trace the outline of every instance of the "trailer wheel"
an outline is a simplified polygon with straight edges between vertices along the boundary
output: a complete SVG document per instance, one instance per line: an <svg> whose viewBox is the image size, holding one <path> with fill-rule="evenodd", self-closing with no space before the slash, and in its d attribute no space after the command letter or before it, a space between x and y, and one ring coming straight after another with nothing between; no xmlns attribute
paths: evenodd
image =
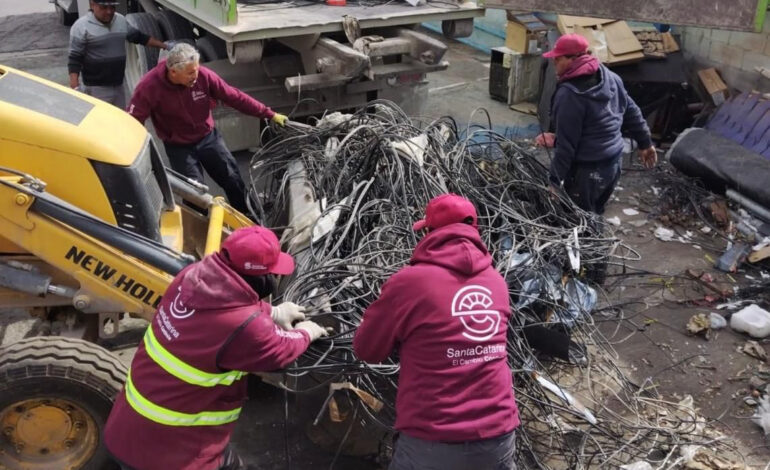
<svg viewBox="0 0 770 470"><path fill-rule="evenodd" d="M63 8L59 5L55 3L55 7L59 23L65 26L72 26L78 18L78 13L77 11L73 13L69 13Z"/></svg>
<svg viewBox="0 0 770 470"><path fill-rule="evenodd" d="M37 470L50 469L75 470L94 470L113 469L114 465L101 442L101 434L116 395L120 390L126 377L126 367L108 351L94 344L81 340L59 337L32 337L0 348L0 455L0 468Z"/></svg>
<svg viewBox="0 0 770 470"><path fill-rule="evenodd" d="M163 40L195 39L195 36L190 22L175 12L168 10L160 10L153 15L163 36Z"/></svg>
<svg viewBox="0 0 770 470"><path fill-rule="evenodd" d="M140 80L148 71L156 66L159 58L159 49L131 43L126 43L126 85L130 95ZM132 13L126 15L126 19L131 26L148 35L157 39L162 38L162 33L153 15L149 13Z"/></svg>

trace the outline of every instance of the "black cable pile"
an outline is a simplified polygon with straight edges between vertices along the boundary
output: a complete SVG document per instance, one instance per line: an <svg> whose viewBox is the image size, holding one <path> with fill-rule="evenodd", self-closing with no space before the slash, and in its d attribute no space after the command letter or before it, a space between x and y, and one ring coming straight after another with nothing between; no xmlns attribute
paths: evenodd
<svg viewBox="0 0 770 470"><path fill-rule="evenodd" d="M354 115L329 115L310 128L288 129L260 149L252 161L251 194L256 216L262 224L282 232L298 263L297 274L282 287L282 298L310 307L310 317L335 329L333 336L315 343L288 373L306 378L298 392L347 381L383 402L384 408L376 414L366 406L356 406L355 411L386 427L393 424L398 365L396 357L381 365L358 362L352 350L353 334L367 306L377 298L382 282L407 263L419 236L411 228L431 198L445 192L455 192L472 200L478 211L481 236L493 255L495 265L508 281L512 304L528 304L517 310L510 324L508 349L523 426L517 437L520 466L527 468L587 468L594 465L614 466L638 459L665 459L668 454L653 452L702 439L702 424L691 411L646 396L624 378L613 350L598 332L589 311L573 304L569 323L553 312L566 310L569 281L579 279L584 289L591 284L590 273L603 270L620 242L607 234L600 220L574 206L566 197L552 197L547 186L547 169L531 150L488 129L477 127L460 128L448 117L417 125L391 102L376 101ZM570 357L560 360L547 357L529 346L525 329L535 326L570 337ZM568 390L597 417L594 425L577 404L548 391L538 382L537 375ZM299 206L289 196L292 188L305 187L306 206ZM309 217L305 211L317 207L322 209Z"/></svg>

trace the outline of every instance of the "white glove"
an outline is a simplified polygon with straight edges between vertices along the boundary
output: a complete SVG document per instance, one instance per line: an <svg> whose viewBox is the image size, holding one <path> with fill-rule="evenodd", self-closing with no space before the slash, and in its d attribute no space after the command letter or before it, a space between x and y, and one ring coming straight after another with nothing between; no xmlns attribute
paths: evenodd
<svg viewBox="0 0 770 470"><path fill-rule="evenodd" d="M311 342L312 342L322 337L328 336L328 331L324 328L318 324L312 321L302 321L296 325L295 329L301 329L305 331L309 334Z"/></svg>
<svg viewBox="0 0 770 470"><path fill-rule="evenodd" d="M292 322L305 320L305 307L289 302L285 302L277 306L272 306L271 311L271 317L276 324L285 330L292 330Z"/></svg>

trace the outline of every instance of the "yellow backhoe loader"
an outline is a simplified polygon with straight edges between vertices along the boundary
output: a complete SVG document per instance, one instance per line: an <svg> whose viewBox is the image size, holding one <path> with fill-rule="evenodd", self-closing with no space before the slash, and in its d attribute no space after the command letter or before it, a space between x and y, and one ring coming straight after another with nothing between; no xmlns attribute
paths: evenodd
<svg viewBox="0 0 770 470"><path fill-rule="evenodd" d="M0 348L0 468L37 470L110 469L108 457L100 443L102 427L125 378L126 369L116 357L94 342L117 335L121 316L128 314L149 320L173 276L190 263L219 248L220 240L234 229L253 224L247 217L231 208L220 198L212 197L203 186L165 169L155 144L144 127L120 109L80 93L11 68L0 66L0 309L27 309L30 314L64 326L46 336L32 336Z"/></svg>

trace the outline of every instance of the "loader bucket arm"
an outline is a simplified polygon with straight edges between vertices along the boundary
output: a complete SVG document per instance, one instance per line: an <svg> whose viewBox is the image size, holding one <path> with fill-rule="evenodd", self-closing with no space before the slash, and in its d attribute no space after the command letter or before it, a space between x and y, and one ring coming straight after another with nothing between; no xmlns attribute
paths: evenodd
<svg viewBox="0 0 770 470"><path fill-rule="evenodd" d="M107 223L43 191L44 185L38 180L8 169L0 169L14 176L0 178L0 235L60 270L70 274L79 284L72 299L73 306L86 313L111 313L130 312L150 320L168 285L176 274L194 259L156 242L119 227Z"/></svg>

